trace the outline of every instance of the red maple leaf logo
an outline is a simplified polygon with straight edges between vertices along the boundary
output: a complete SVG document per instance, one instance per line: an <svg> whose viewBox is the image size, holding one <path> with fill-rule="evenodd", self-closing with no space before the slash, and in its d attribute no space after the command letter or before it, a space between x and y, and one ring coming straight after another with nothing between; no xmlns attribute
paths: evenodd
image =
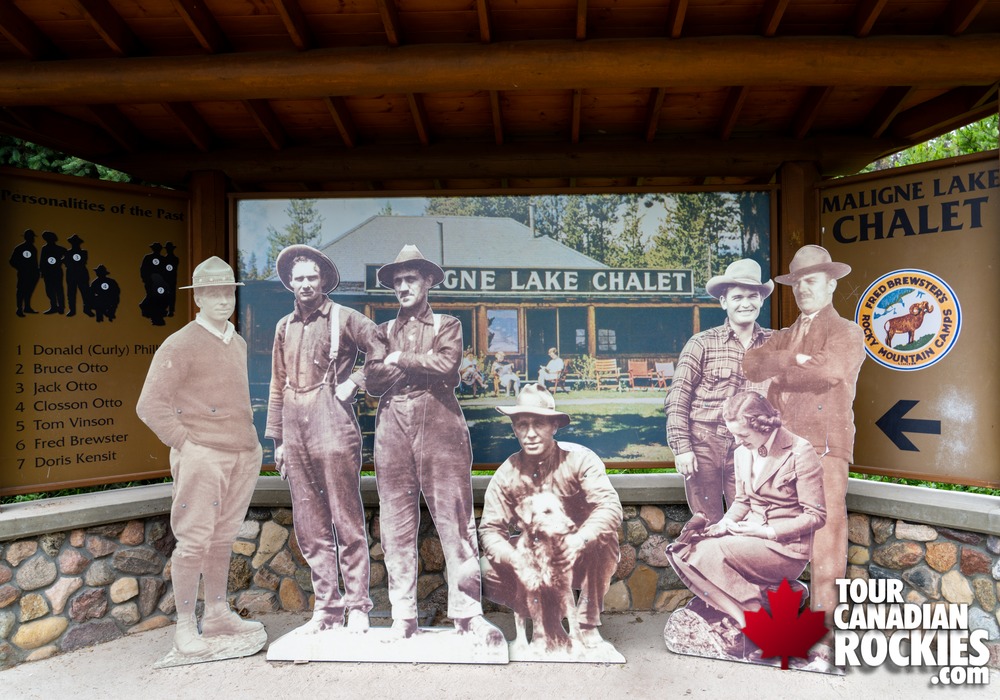
<svg viewBox="0 0 1000 700"><path fill-rule="evenodd" d="M808 658L810 648L827 633L828 629L825 625L823 613L806 609L799 614L800 603L802 596L802 591L793 591L786 578L775 591L767 591L771 614L762 609L745 612L746 625L742 630L745 635L762 650L762 658L781 657L782 669L788 669L790 657Z"/></svg>

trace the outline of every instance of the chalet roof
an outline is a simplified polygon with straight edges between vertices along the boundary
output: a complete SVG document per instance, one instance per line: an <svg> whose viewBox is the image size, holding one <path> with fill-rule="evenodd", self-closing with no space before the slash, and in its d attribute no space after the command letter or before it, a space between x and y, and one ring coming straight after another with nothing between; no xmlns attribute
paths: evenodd
<svg viewBox="0 0 1000 700"><path fill-rule="evenodd" d="M235 192L495 191L585 190L767 184L783 162L815 162L822 176L851 173L875 159L997 112L1000 71L1000 0L513 0L44 0L0 0L0 131L133 173L152 182L183 187L194 171L222 171Z"/></svg>
<svg viewBox="0 0 1000 700"><path fill-rule="evenodd" d="M476 267L601 268L605 265L547 236L536 236L530 228L510 218L459 216L373 216L320 248L336 263L344 283L365 281L365 264L381 265L394 261L403 244L415 244L425 257L444 267Z"/></svg>

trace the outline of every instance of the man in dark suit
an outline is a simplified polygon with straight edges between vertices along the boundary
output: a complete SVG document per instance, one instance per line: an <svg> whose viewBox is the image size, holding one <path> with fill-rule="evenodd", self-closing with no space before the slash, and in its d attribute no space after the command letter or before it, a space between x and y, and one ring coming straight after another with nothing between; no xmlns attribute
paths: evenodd
<svg viewBox="0 0 1000 700"><path fill-rule="evenodd" d="M791 286L800 314L791 327L775 332L766 344L757 349L747 351L743 361L744 374L752 381L772 380L768 395L790 431L808 440L821 458L827 514L825 526L816 532L811 576L812 588L811 607L825 612L829 624L838 601L834 580L845 576L847 561L847 526L846 495L849 463L852 459L855 431L852 407L859 370L865 356L863 332L858 325L841 317L831 305L838 280L850 273L851 268L843 263L833 262L827 250L814 244L799 248L791 262L789 274L774 277L778 283Z"/></svg>
<svg viewBox="0 0 1000 700"><path fill-rule="evenodd" d="M17 316L22 317L27 313L37 313L30 304L32 294L40 278L38 254L34 244L35 234L32 229L26 229L23 234L24 242L16 246L9 261L11 266L15 268L17 276L16 287Z"/></svg>

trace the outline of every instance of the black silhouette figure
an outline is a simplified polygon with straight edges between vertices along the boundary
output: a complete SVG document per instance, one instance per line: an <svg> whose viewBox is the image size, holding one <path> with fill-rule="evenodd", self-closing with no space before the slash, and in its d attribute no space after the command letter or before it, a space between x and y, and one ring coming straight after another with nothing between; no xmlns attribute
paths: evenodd
<svg viewBox="0 0 1000 700"><path fill-rule="evenodd" d="M107 268L102 264L95 269L96 279L90 284L91 307L95 314L97 322L102 322L105 316L111 323L115 318L116 311L120 300L120 289L118 283L110 277Z"/></svg>
<svg viewBox="0 0 1000 700"><path fill-rule="evenodd" d="M150 319L154 326L165 326L165 318L168 312L169 301L166 284L161 274L154 273L146 287L146 295L139 305L143 316Z"/></svg>
<svg viewBox="0 0 1000 700"><path fill-rule="evenodd" d="M31 306L30 301L34 290L40 278L38 255L34 242L36 235L32 229L26 229L23 234L24 242L15 247L10 259L10 265L15 268L17 277L16 282L16 294L17 314L20 318L29 313L37 313Z"/></svg>
<svg viewBox="0 0 1000 700"><path fill-rule="evenodd" d="M50 308L43 314L63 314L65 309L65 298L63 280L63 261L68 250L55 242L59 239L53 231L44 231L42 237L46 242L40 252L40 273L44 283L45 291L50 303Z"/></svg>
<svg viewBox="0 0 1000 700"><path fill-rule="evenodd" d="M174 253L176 246L171 242L167 242L164 246L166 253L162 256L163 268L163 275L166 285L168 300L168 306L167 317L173 317L175 310L179 258Z"/></svg>
<svg viewBox="0 0 1000 700"><path fill-rule="evenodd" d="M149 246L153 252L144 256L140 266L140 275L144 286L148 289L152 281L153 274L162 274L163 260L160 253L163 247L160 243L154 242Z"/></svg>
<svg viewBox="0 0 1000 700"><path fill-rule="evenodd" d="M66 254L64 261L66 281L66 292L68 307L67 318L76 315L76 299L78 290L82 301L83 311L87 316L93 316L95 312L91 310L90 278L87 266L88 252L79 247L85 241L75 234L67 240L71 247Z"/></svg>

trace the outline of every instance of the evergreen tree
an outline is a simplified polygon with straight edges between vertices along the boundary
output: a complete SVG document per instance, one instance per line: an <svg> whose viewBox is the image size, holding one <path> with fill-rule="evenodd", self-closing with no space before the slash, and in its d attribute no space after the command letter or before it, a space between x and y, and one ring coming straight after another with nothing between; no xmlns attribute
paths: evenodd
<svg viewBox="0 0 1000 700"><path fill-rule="evenodd" d="M692 194L679 194L668 200L668 211L652 240L652 246L646 257L650 267L692 269L695 287L703 287L708 279L741 255L740 211L732 195L708 192Z"/></svg>
<svg viewBox="0 0 1000 700"><path fill-rule="evenodd" d="M268 226L268 240L269 246L267 263L265 270L273 269L276 258L283 249L291 245L302 244L317 246L319 242L323 219L316 208L317 199L291 199L285 211L289 218L289 222L280 232L272 226Z"/></svg>

